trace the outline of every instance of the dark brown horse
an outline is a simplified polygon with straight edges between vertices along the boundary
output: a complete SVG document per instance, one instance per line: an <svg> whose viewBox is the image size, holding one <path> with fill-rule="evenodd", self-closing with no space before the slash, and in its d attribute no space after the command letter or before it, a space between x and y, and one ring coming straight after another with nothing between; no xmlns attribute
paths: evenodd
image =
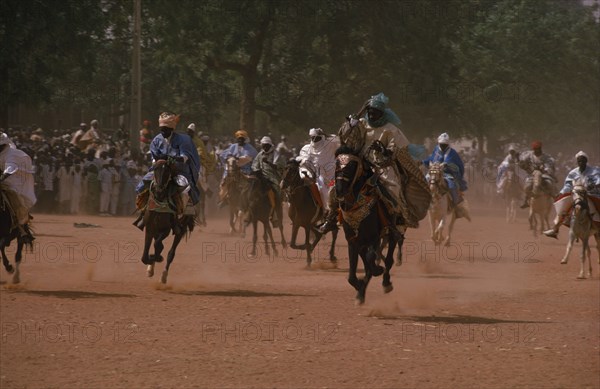
<svg viewBox="0 0 600 389"><path fill-rule="evenodd" d="M323 218L323 208L315 204L311 191L309 187L301 176L298 161L293 159L289 160L284 170L281 186L282 190L286 191L290 206L289 207L288 214L292 222L292 233L290 247L295 249L307 251L307 267L310 267L312 260L312 252L322 237L322 235L315 226L315 223ZM337 259L335 256L335 245L338 233L337 229L332 231L332 241L329 253L329 258L332 263L336 263ZM301 245L295 244L300 226L305 229L305 243ZM311 233L315 234L315 240L310 244Z"/></svg>
<svg viewBox="0 0 600 389"><path fill-rule="evenodd" d="M20 282L20 272L19 267L22 257L22 252L25 245L33 251L33 247L32 243L25 243L21 236L18 228L14 226L14 216L10 209L8 199L4 189L0 188L0 249L3 264L7 272L12 275L12 283L16 284ZM14 239L17 243L17 247L15 255L15 263L14 267L11 265L5 252L5 248L9 246ZM25 228L29 228L27 225Z"/></svg>
<svg viewBox="0 0 600 389"><path fill-rule="evenodd" d="M243 207L248 209L248 219L253 228L253 236L251 256L255 256L256 252L258 221L262 223L264 231L263 236L265 244L265 254L270 255L269 243L269 239L275 256L278 255L272 232L270 219L271 205L268 200L268 192L271 188L269 183L263 176L261 171L253 171L249 177L247 190L243 194ZM282 244L286 245L282 233Z"/></svg>
<svg viewBox="0 0 600 389"><path fill-rule="evenodd" d="M154 274L154 263L163 261L161 254L164 247L163 240L167 238L172 230L174 237L172 245L167 255L167 262L161 278L163 284L167 283L168 272L175 255L177 247L184 235L193 231L195 221L193 215L176 216L176 209L182 206L177 204L180 199L179 189L174 180L176 176L176 161L172 158L168 157L157 161L154 171L154 177L149 190L150 192L147 209L145 213L146 224L144 250L141 261L147 265L147 275L151 278ZM150 255L149 250L153 240L154 242L154 254Z"/></svg>
<svg viewBox="0 0 600 389"><path fill-rule="evenodd" d="M371 277L383 274L383 287L385 293L389 293L393 288L390 277L390 271L394 262L393 255L398 242L386 226L381 216L385 215L384 206L380 200L377 188L378 183L371 170L359 156L353 154L350 148L343 146L336 151L336 163L335 184L336 192L343 218L343 227L348 244L349 266L348 282L357 290L357 303L364 304L366 289ZM385 269L376 264L377 254L380 249L381 239L386 236L388 240L388 249L384 260ZM364 279L358 279L356 275L359 255L362 259L365 271Z"/></svg>

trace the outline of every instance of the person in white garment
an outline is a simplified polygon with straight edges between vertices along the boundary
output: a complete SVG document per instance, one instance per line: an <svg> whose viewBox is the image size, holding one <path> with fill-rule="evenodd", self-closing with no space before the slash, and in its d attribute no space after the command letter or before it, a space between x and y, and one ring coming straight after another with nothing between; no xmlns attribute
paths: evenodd
<svg viewBox="0 0 600 389"><path fill-rule="evenodd" d="M83 172L81 164L81 161L76 160L74 164L71 168L72 185L70 205L70 214L78 214L80 209L81 196L82 192L82 178Z"/></svg>
<svg viewBox="0 0 600 389"><path fill-rule="evenodd" d="M594 223L596 227L600 227L600 216L597 211L600 209L600 168L594 167L588 165L588 157L585 152L579 151L575 156L578 167L570 171L566 177L564 185L556 199L554 205L556 212L556 217L552 228L543 232L544 235L557 239L560 226L570 214L573 203L572 195L573 188L576 182L584 183L588 196L588 207Z"/></svg>
<svg viewBox="0 0 600 389"><path fill-rule="evenodd" d="M301 169L307 175L314 179L318 188L321 199L321 203L327 212L329 209L329 192L335 177L335 152L340 146L340 139L335 135L328 135L320 128L311 128L309 131L310 143L302 147L296 160L300 162Z"/></svg>
<svg viewBox="0 0 600 389"><path fill-rule="evenodd" d="M110 164L109 160L106 160L101 171L99 172L98 179L100 182L100 204L99 213L102 217L108 215L109 208L110 202L110 196L112 191L113 179L113 173L110 169Z"/></svg>
<svg viewBox="0 0 600 389"><path fill-rule="evenodd" d="M30 217L29 212L37 201L34 190L34 170L31 159L24 151L17 149L8 136L4 133L0 133L0 171L2 172L0 176L0 184L5 190L16 219L13 221L14 227L19 229L20 238L26 243L31 243L34 238L29 228Z"/></svg>
<svg viewBox="0 0 600 389"><path fill-rule="evenodd" d="M71 164L70 162L63 162L57 172L56 176L58 180L59 184L58 189L58 198L57 198L59 205L60 213L69 213L71 198L72 185Z"/></svg>

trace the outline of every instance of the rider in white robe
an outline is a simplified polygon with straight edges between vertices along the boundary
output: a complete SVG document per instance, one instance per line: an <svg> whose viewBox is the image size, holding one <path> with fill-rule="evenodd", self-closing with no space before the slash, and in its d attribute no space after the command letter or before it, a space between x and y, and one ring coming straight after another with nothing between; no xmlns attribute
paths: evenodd
<svg viewBox="0 0 600 389"><path fill-rule="evenodd" d="M573 203L571 193L576 182L583 183L587 191L588 197L588 206L593 221L596 226L600 226L600 216L596 210L600 208L596 204L600 204L600 169L596 167L587 166L588 156L582 150L575 155L578 167L570 171L565 180L564 185L555 201L554 205L557 215L554 221L554 226L550 229L542 233L545 235L557 239L560 226L569 214Z"/></svg>

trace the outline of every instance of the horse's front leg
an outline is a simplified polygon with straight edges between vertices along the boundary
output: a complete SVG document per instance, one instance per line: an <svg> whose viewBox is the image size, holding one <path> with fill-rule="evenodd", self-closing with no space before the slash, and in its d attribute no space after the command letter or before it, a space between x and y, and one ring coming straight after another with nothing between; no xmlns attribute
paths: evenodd
<svg viewBox="0 0 600 389"><path fill-rule="evenodd" d="M329 252L329 260L333 263L337 263L337 258L335 255L335 246L338 234L338 231L339 230L335 229L331 232L332 236L332 240Z"/></svg>
<svg viewBox="0 0 600 389"><path fill-rule="evenodd" d="M306 249L307 255L307 259L306 268L310 268L310 267L312 263L312 254L314 247L310 242L310 237L311 227L310 225L306 225L304 226L305 234L305 242L304 246Z"/></svg>
<svg viewBox="0 0 600 389"><path fill-rule="evenodd" d="M357 272L358 256L358 252L352 243L348 243L348 251L349 263L348 280L349 284L353 286L355 290L359 290L362 281L358 279L356 274Z"/></svg>
<svg viewBox="0 0 600 389"><path fill-rule="evenodd" d="M161 277L161 281L164 285L167 283L168 273L172 262L175 256L176 250L182 238L185 234L185 230L183 227L181 232L175 236L171 247L167 255L167 260L166 265Z"/></svg>
<svg viewBox="0 0 600 389"><path fill-rule="evenodd" d="M19 271L20 264L22 257L22 252L24 245L22 239L18 238L17 241L17 250L15 254L15 266L12 281L13 284L17 284L20 283L20 269Z"/></svg>
<svg viewBox="0 0 600 389"><path fill-rule="evenodd" d="M567 264L569 256L571 252L575 238L575 237L571 230L569 233L569 238L565 254L560 263L563 264Z"/></svg>
<svg viewBox="0 0 600 389"><path fill-rule="evenodd" d="M283 228L283 224L282 222L279 228L281 239L281 244L283 249L286 249L287 247L287 243L284 234Z"/></svg>
<svg viewBox="0 0 600 389"><path fill-rule="evenodd" d="M253 229L252 248L250 255L251 257L255 257L256 255L256 253L257 235L258 222L257 220L253 220L252 223Z"/></svg>
<svg viewBox="0 0 600 389"><path fill-rule="evenodd" d="M585 265L586 257L588 253L589 249L589 243L588 239L584 238L581 239L582 243L582 250L580 258L580 272L577 278L580 279L584 279L586 278L585 271Z"/></svg>
<svg viewBox="0 0 600 389"><path fill-rule="evenodd" d="M152 238L149 226L146 226L144 248L141 260L143 264L150 265L151 265L155 262L150 258L149 254L149 250L152 242Z"/></svg>
<svg viewBox="0 0 600 389"><path fill-rule="evenodd" d="M401 250L401 246L403 242L403 238L400 242L398 242L393 238L392 234L388 234L388 250L385 257L384 263L385 267L382 284L384 293L388 293L393 290L393 286L391 282L391 278L390 273L392 267L394 263L394 252L398 243L399 243L398 249Z"/></svg>
<svg viewBox="0 0 600 389"><path fill-rule="evenodd" d="M269 245L269 239L270 241L272 250L273 250L273 255L278 256L278 252L277 251L276 246L273 235L273 231L268 220L263 224L264 229L265 249L266 254L270 256Z"/></svg>
<svg viewBox="0 0 600 389"><path fill-rule="evenodd" d="M6 255L5 250L6 244L6 240L9 238L0 238L0 250L2 258L2 261L5 268L8 273L11 274L13 273L14 269L10 263L7 256Z"/></svg>
<svg viewBox="0 0 600 389"><path fill-rule="evenodd" d="M290 247L294 249L301 250L305 250L307 246L298 246L296 241L297 239L297 235L300 227L297 223L293 223L292 227L291 236Z"/></svg>
<svg viewBox="0 0 600 389"><path fill-rule="evenodd" d="M455 224L456 218L456 214L453 212L451 216L451 219L448 228L448 235L445 240L445 246L449 246L450 244L451 236L454 224Z"/></svg>
<svg viewBox="0 0 600 389"><path fill-rule="evenodd" d="M373 274L373 268L375 267L376 251L370 246L369 249L365 248L360 252L360 256L362 260L365 271L365 275L361 281L356 297L356 301L358 305L364 304L366 297L366 293L367 287Z"/></svg>

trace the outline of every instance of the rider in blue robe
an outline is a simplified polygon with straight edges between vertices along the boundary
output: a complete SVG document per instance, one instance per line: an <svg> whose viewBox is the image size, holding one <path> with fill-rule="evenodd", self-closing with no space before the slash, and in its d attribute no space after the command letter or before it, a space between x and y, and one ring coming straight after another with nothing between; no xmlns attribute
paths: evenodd
<svg viewBox="0 0 600 389"><path fill-rule="evenodd" d="M462 160L457 152L449 146L449 137L447 133L443 133L438 138L438 144L434 149L431 155L422 162L428 168L430 163L444 163L444 176L451 194L454 205L456 205L463 201L463 198L459 195L458 190L462 192L467 190L467 184L464 178L464 165Z"/></svg>
<svg viewBox="0 0 600 389"><path fill-rule="evenodd" d="M189 187L189 196L193 206L199 202L200 194L197 184L200 165L200 159L194 143L188 135L174 132L179 116L169 113L162 113L159 118L159 127L160 133L152 141L150 147L150 153L154 162L167 156L175 158L177 170L177 174L184 176L187 180ZM138 194L148 187L153 178L153 174L154 166L151 166L148 172L137 186L136 191ZM143 229L144 225L142 214L134 223L138 228Z"/></svg>

